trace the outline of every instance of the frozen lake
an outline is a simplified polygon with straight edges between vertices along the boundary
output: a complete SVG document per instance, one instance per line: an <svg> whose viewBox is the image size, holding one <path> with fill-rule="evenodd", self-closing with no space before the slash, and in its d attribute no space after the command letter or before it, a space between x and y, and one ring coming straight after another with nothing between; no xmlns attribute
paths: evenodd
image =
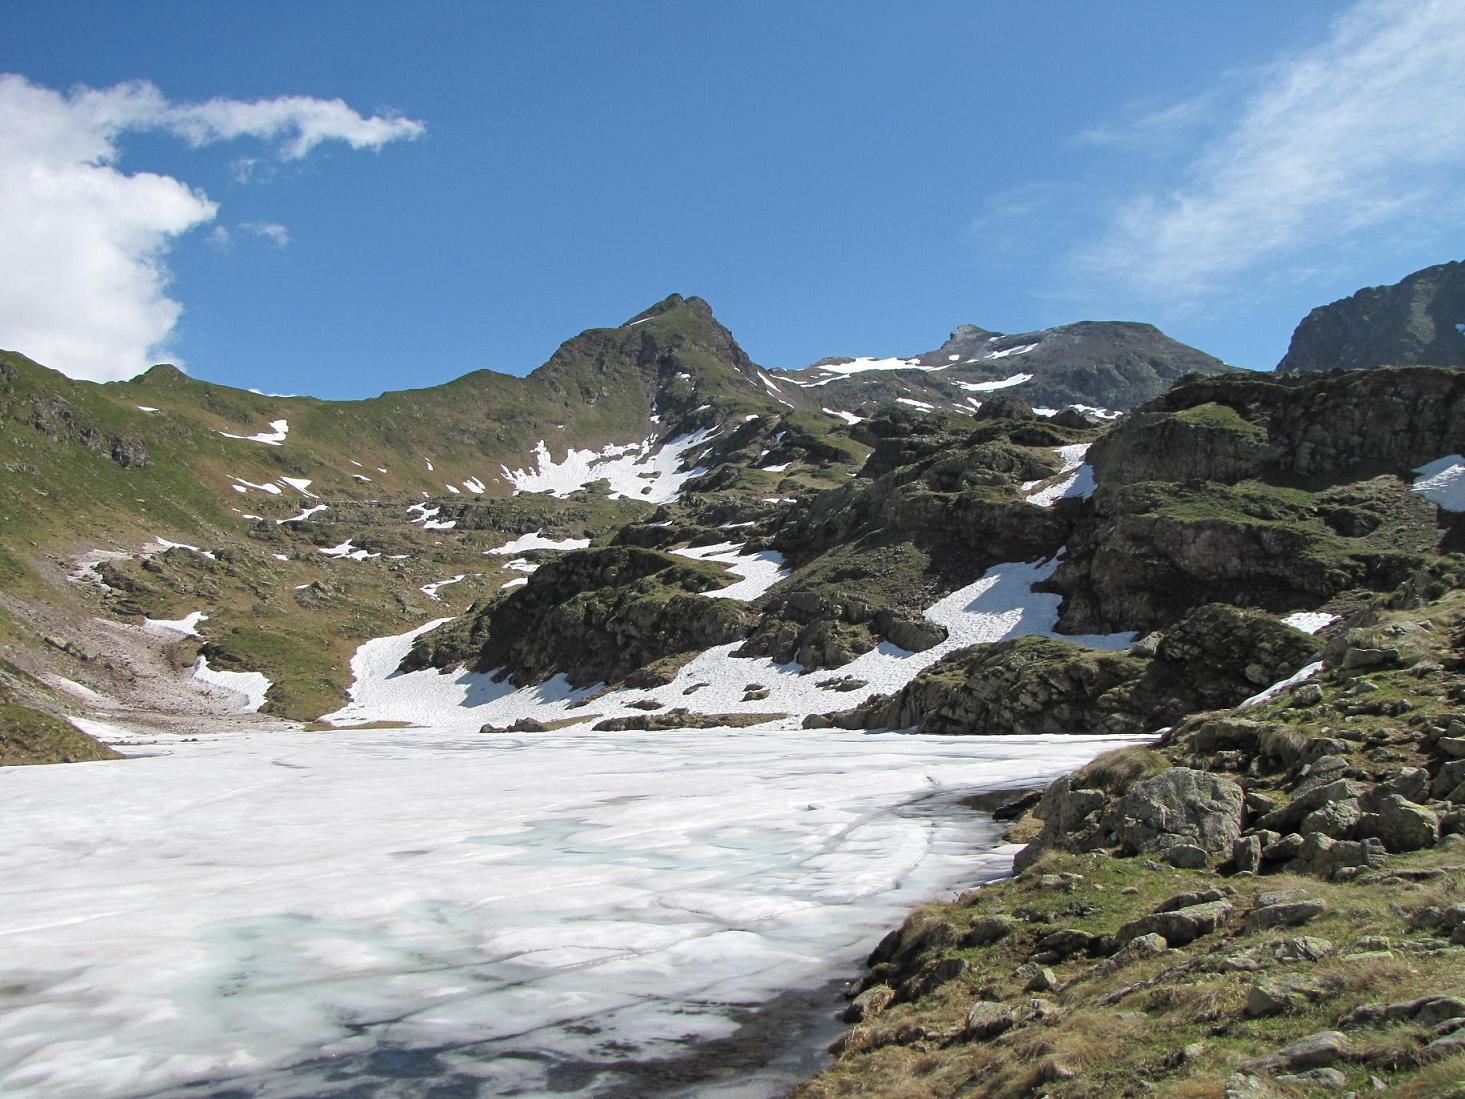
<svg viewBox="0 0 1465 1099"><path fill-rule="evenodd" d="M157 754L124 762L0 769L0 1094L31 1099L88 1099L148 1095L418 1097L654 1093L623 1066L687 1057L701 1042L733 1036L748 1010L784 993L855 975L864 953L917 902L1005 870L1011 853L991 852L996 830L955 802L966 794L1055 778L1116 742L1087 738L946 738L799 730L496 736L419 729L353 733L225 734L143 750ZM697 1095L776 1095L789 1081L775 1068L733 1086L698 1085Z"/></svg>

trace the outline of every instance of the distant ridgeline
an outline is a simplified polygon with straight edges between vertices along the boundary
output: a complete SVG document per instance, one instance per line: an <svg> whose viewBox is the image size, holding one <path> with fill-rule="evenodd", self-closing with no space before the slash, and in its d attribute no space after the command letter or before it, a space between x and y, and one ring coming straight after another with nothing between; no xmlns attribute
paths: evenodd
<svg viewBox="0 0 1465 1099"><path fill-rule="evenodd" d="M452 620L415 638L403 667L424 673L463 665L526 687L563 675L574 690L604 692L553 720L653 727L774 720L926 726L948 732L1051 731L1040 711L1083 713L1082 726L1139 731L1192 709L1235 701L1297 656L1292 614L1341 615L1404 583L1428 591L1455 575L1459 503L1454 460L1465 448L1461 373L1431 365L1340 374L1259 375L1237 370L1142 323L1086 322L1009 336L963 324L937 350L906 358L827 358L802 371L765 370L752 362L701 299L673 295L617 327L586 330L523 379L480 371L439 386L347 402L261 395L197 381L166 365L124 383L76 383L11 352L0 354L0 628L9 645L0 668L0 701L59 715L89 708L88 691L132 710L163 706L140 667L165 678L181 668L220 705L308 721L341 709L352 681L351 656L364 641ZM1409 307L1357 307L1441 356L1462 339L1449 318L1460 265L1445 265L1313 313L1299 329L1285 367L1325 315L1368 295ZM740 688L727 695L691 678L694 660L721 660ZM1339 356L1399 345L1348 321ZM973 698L1038 698L1028 710ZM97 618L137 628L103 635ZM1278 655L1237 667L1249 649Z"/></svg>

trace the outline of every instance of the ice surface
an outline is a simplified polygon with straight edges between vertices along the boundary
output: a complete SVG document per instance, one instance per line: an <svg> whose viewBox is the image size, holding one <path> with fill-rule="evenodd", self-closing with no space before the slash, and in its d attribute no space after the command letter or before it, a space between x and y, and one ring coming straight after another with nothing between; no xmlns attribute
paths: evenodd
<svg viewBox="0 0 1465 1099"><path fill-rule="evenodd" d="M724 564L728 570L742 579L724 588L702 593L707 596L745 601L756 599L789 574L783 566L783 555L775 551L767 550L745 555L739 553L744 544L727 542L714 545L673 550L675 554L694 559Z"/></svg>
<svg viewBox="0 0 1465 1099"><path fill-rule="evenodd" d="M243 697L242 712L256 712L263 704L271 684L270 680L259 672L238 672L209 668L206 656L200 655L194 667L193 679Z"/></svg>
<svg viewBox="0 0 1465 1099"><path fill-rule="evenodd" d="M1311 634L1315 634L1338 619L1338 615L1321 612L1296 612L1281 619L1284 623Z"/></svg>
<svg viewBox="0 0 1465 1099"><path fill-rule="evenodd" d="M857 972L859 960L917 901L1007 870L1013 849L990 852L996 829L952 803L960 793L1053 779L1112 744L1095 738L942 738L804 731L508 736L393 729L350 733L214 734L194 743L170 740L131 762L7 770L0 829L24 841L0 845L0 987L0 1091L12 1099L120 1099L207 1079L197 1093L270 1097L591 1094L608 1081L579 1067L686 1054L688 1041L730 1033L734 1007Z"/></svg>
<svg viewBox="0 0 1465 1099"><path fill-rule="evenodd" d="M270 431L247 436L220 431L220 435L229 438L256 442L276 446L281 445L288 435L289 427L288 422L284 419L270 421Z"/></svg>
<svg viewBox="0 0 1465 1099"><path fill-rule="evenodd" d="M491 555L509 555L537 549L545 549L568 550L586 548L590 545L590 538L566 538L558 541L543 537L541 531L529 534L525 534L496 548L484 552ZM511 563L509 567L520 568L518 563Z"/></svg>
<svg viewBox="0 0 1465 1099"><path fill-rule="evenodd" d="M681 469L687 452L717 434L717 429L700 429L660 442L650 437L638 443L608 445L598 452L570 448L562 460L556 460L542 439L535 448L536 467L531 470L501 468L504 478L512 484L515 492L549 492L556 497L563 498L597 480L608 480L611 498L629 497L655 503L665 503L676 499L686 481L707 471L701 468Z"/></svg>
<svg viewBox="0 0 1465 1099"><path fill-rule="evenodd" d="M1452 512L1465 511L1465 456L1454 454L1436 460L1414 470L1417 476L1411 488L1433 502L1441 509Z"/></svg>

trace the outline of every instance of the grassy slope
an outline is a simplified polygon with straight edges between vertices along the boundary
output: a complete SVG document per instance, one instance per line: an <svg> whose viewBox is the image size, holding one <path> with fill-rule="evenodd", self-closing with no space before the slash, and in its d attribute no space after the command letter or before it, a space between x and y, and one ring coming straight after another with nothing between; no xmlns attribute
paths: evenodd
<svg viewBox="0 0 1465 1099"><path fill-rule="evenodd" d="M170 367L157 367L133 381L103 385L73 381L13 353L0 352L0 580L7 594L90 615L99 609L94 591L55 582L74 554L88 548L134 550L162 537L217 552L217 562L174 550L166 567L150 574L138 561L106 570L126 591L99 606L127 618L176 618L198 609L210 614L201 632L216 666L262 671L276 683L265 711L305 720L337 706L349 681L348 658L363 639L403 630L494 594L517 573L482 552L520 533L542 529L553 537L600 537L653 511L651 505L585 492L566 502L543 496L509 497L498 466L532 467L534 445L544 438L557 458L570 446L592 449L675 430L726 424L713 449L745 425L749 441L781 431L829 442L834 461L799 462L783 474L745 468L768 444L728 455L731 480L717 495L736 505L839 483L867 450L848 438L847 424L816 413L798 418L757 380L757 371L701 302L673 297L649 310L643 324L583 332L526 379L480 371L440 386L351 402L265 396L195 380ZM429 531L407 524L407 506L418 501L440 507L456 528ZM310 479L309 493L233 490L234 478L277 486L281 477ZM347 540L382 557L366 561L332 561L315 551ZM281 447L220 435L252 435L280 418L290 425ZM30 645L24 618L0 621L7 644ZM319 502L330 506L301 525L275 523ZM470 477L486 483L487 497L446 491ZM419 589L461 573L466 577L433 600ZM180 663L193 658L186 642L176 653ZM134 464L113 459L119 443Z"/></svg>
<svg viewBox="0 0 1465 1099"><path fill-rule="evenodd" d="M122 758L119 754L90 737L65 720L18 703L0 703L0 766L96 761Z"/></svg>

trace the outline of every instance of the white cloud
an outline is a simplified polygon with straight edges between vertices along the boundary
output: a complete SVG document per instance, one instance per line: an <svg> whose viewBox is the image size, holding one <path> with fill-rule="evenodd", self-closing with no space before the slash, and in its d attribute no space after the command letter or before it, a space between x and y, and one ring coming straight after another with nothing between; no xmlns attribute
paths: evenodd
<svg viewBox="0 0 1465 1099"><path fill-rule="evenodd" d="M1383 226L1406 233L1454 203L1465 149L1465 7L1457 0L1363 0L1335 20L1321 44L1280 61L1256 75L1238 113L1192 159L1178 187L1133 198L1119 212L1105 237L1075 258L1087 274L1118 279L1143 294L1175 303L1197 298L1225 279L1251 275L1264 262L1288 258L1318 243L1339 244L1361 230ZM1190 125L1196 121L1192 107L1182 104L1173 115L1154 114L1144 122ZM1109 131L1094 130L1086 139L1116 141Z"/></svg>
<svg viewBox="0 0 1465 1099"><path fill-rule="evenodd" d="M239 225L238 230L263 239L277 249L283 249L289 242L290 236L289 229L284 225L272 222L246 222Z"/></svg>
<svg viewBox="0 0 1465 1099"><path fill-rule="evenodd" d="M75 377L106 381L133 376L161 357L182 310L168 295L167 249L174 238L215 218L218 207L206 194L175 178L147 172L125 173L116 167L120 139L128 132L164 130L196 146L247 136L271 142L276 156L287 161L303 157L323 142L338 139L359 150L421 135L423 124L392 116L364 117L342 102L293 97L248 102L215 99L201 104L171 104L152 83L135 82L104 89L79 88L65 95L31 83L19 75L0 74L0 271L0 344ZM288 229L274 222L251 222L235 227L282 248L288 241ZM232 243L230 232L219 226L210 241L224 248Z"/></svg>

